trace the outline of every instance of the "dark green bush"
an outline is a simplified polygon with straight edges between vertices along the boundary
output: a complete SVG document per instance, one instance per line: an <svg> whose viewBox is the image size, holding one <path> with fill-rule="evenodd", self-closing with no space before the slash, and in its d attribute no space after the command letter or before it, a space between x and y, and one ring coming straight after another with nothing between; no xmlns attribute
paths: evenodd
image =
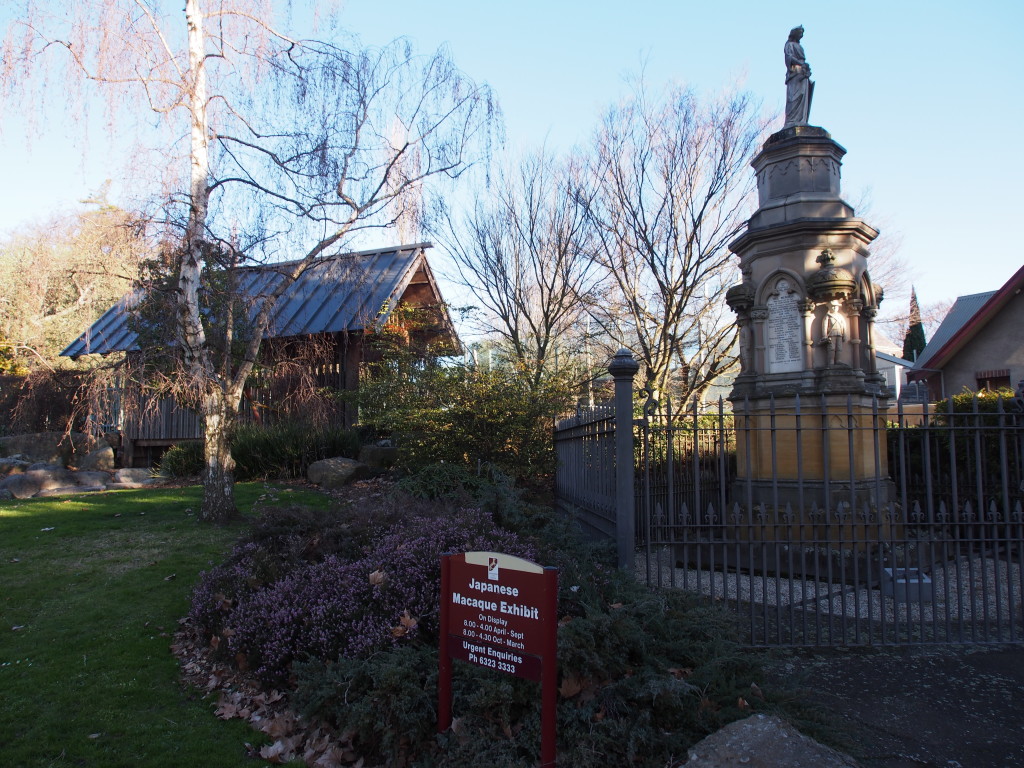
<svg viewBox="0 0 1024 768"><path fill-rule="evenodd" d="M200 474L204 467L204 447L202 441L191 441L176 444L166 451L161 458L158 467L160 473L176 478L190 477Z"/></svg>
<svg viewBox="0 0 1024 768"><path fill-rule="evenodd" d="M398 484L401 490L416 498L429 500L466 498L477 499L490 483L485 477L462 465L442 462L435 462L424 466L414 473L401 479Z"/></svg>
<svg viewBox="0 0 1024 768"><path fill-rule="evenodd" d="M562 689L558 707L559 764L590 768L612 765L664 766L681 757L693 743L724 724L745 714L736 704L759 677L752 662L733 641L722 612L696 605L679 593L656 594L616 576L583 617L563 618L559 631L559 664ZM437 651L433 644L418 643L379 652L368 657L343 659L327 664L317 660L293 665L297 687L292 700L304 716L326 720L342 732L357 733L356 748L372 762L406 754L415 766L519 766L537 763L540 741L540 689L538 684L458 662L453 668L453 704L458 730L436 737ZM766 706L755 699L750 706Z"/></svg>
<svg viewBox="0 0 1024 768"><path fill-rule="evenodd" d="M552 432L554 416L565 411L572 401L576 386L568 376L554 376L535 385L510 365L483 370L472 366L418 362L399 355L371 365L359 389L360 419L367 429L395 438L404 467L415 471L437 462L460 465L475 470L480 463L492 466L521 481L551 474L555 466Z"/></svg>
<svg viewBox="0 0 1024 768"><path fill-rule="evenodd" d="M292 422L267 426L243 424L237 426L231 438L231 451L236 463L235 476L240 480L304 477L309 464L322 459L337 456L357 458L362 442L354 430L319 428L305 424ZM204 466L204 447L202 441L191 441L174 445L161 458L158 469L172 477L189 477L201 473Z"/></svg>
<svg viewBox="0 0 1024 768"><path fill-rule="evenodd" d="M361 443L356 431L337 428L319 428L303 423L288 422L267 426L244 424L237 426L231 439L231 451L236 463L235 477L242 480L246 479L304 477L309 464L322 459L337 456L357 458Z"/></svg>
<svg viewBox="0 0 1024 768"><path fill-rule="evenodd" d="M997 414L1015 414L1019 412L1015 402L1016 393L1008 388L1001 388L995 391L982 390L975 392L966 389L960 393L936 403L933 412L938 423L944 423L952 425L997 426L1001 423Z"/></svg>

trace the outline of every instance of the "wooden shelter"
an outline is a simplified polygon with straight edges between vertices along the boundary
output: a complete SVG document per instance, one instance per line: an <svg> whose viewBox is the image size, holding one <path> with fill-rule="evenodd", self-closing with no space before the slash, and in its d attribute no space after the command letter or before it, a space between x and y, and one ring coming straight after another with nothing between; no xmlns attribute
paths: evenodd
<svg viewBox="0 0 1024 768"><path fill-rule="evenodd" d="M357 390L362 365L378 353L367 342L384 332L415 349L457 355L461 347L426 256L429 242L382 249L330 255L310 267L277 300L261 352L261 364L245 394L239 418L263 421L299 416L311 417L293 399L291 385L339 390ZM114 399L118 405L107 420L121 435L123 465L145 464L175 443L202 439L201 414L167 397L157 401L138 402L140 396L121 391ZM124 297L60 354L74 358L89 354L142 355L140 339L131 320L142 296L137 292ZM282 270L288 263L239 268L233 276L240 292L253 307L283 279ZM334 424L352 425L356 416L352 405L339 404L331 413L316 413L316 417ZM291 376L267 375L283 361L290 361ZM406 309L418 310L415 324L408 323Z"/></svg>

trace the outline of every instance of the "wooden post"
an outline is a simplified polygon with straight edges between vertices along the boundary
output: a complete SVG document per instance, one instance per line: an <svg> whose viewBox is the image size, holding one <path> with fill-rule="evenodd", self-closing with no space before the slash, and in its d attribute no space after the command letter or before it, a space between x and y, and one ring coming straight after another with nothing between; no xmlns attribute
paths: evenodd
<svg viewBox="0 0 1024 768"><path fill-rule="evenodd" d="M439 653L438 706L438 733L444 733L450 728L452 720L452 693L451 689L452 669L452 661L449 650L449 624L450 602L446 597L450 594L450 563L451 555L446 554L441 556L440 642Z"/></svg>

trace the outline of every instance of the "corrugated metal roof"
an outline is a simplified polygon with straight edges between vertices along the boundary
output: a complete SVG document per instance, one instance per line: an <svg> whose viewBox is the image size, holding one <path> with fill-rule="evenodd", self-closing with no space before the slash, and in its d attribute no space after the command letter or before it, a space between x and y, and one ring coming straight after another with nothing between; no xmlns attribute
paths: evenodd
<svg viewBox="0 0 1024 768"><path fill-rule="evenodd" d="M423 253L429 242L387 249L336 254L325 258L307 269L284 293L276 304L265 338L277 338L346 331L355 331L377 326L384 322L421 265L430 273ZM60 354L71 357L138 349L137 335L129 326L130 310L140 301L141 293L133 292L109 309L84 333ZM297 262L239 269L239 289L245 295L253 300L253 317L258 310L260 296L268 296L283 278L282 271Z"/></svg>
<svg viewBox="0 0 1024 768"><path fill-rule="evenodd" d="M930 359L957 333L998 291L986 292L958 297L929 341L914 365L915 369L928 369Z"/></svg>

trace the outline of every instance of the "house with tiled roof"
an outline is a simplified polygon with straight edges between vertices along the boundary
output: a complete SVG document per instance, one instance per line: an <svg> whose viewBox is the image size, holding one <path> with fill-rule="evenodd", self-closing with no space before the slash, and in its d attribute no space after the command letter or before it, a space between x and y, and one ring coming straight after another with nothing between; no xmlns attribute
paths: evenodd
<svg viewBox="0 0 1024 768"><path fill-rule="evenodd" d="M1003 387L1014 389L1024 376L1024 266L998 290L958 297L909 373L908 380L926 383L931 401L941 400L964 391L994 390Z"/></svg>

